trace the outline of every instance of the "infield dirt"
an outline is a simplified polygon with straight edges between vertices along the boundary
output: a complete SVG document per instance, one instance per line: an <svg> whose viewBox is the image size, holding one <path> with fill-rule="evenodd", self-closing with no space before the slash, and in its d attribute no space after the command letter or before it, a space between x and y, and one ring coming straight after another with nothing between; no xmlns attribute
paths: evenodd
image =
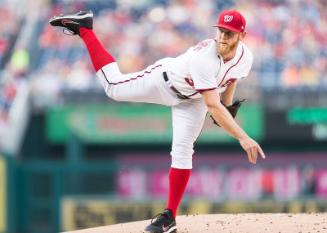
<svg viewBox="0 0 327 233"><path fill-rule="evenodd" d="M228 214L206 215L198 215L178 216L176 220L177 224L178 233L257 233L327 233L327 213L297 214L271 214L267 213L265 214ZM69 233L143 233L145 226L149 224L149 220L141 221L112 225L66 232Z"/></svg>

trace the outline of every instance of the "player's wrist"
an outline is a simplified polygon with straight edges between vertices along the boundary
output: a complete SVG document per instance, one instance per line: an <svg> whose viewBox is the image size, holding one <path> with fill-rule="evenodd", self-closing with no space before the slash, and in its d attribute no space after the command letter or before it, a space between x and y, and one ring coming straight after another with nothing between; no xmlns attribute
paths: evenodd
<svg viewBox="0 0 327 233"><path fill-rule="evenodd" d="M243 133L238 137L237 136L238 141L241 141L239 142L246 140L250 139L250 138L247 134Z"/></svg>

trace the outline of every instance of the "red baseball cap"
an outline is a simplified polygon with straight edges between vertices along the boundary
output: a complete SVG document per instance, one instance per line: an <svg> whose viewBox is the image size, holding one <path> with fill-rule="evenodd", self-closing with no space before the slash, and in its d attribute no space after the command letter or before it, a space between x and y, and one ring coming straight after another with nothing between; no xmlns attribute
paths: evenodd
<svg viewBox="0 0 327 233"><path fill-rule="evenodd" d="M238 32L243 32L245 31L246 21L242 14L239 12L235 10L225 10L221 12L217 20L217 25L214 27L220 27L231 31Z"/></svg>

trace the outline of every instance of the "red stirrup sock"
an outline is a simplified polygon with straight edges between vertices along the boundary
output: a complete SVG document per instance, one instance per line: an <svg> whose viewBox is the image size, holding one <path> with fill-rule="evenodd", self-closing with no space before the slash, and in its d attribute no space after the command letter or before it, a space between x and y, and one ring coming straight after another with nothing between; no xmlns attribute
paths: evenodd
<svg viewBox="0 0 327 233"><path fill-rule="evenodd" d="M104 66L110 63L115 62L115 60L104 48L98 39L93 31L89 29L82 27L80 29L80 36L84 42L88 50L91 60L96 71L100 69Z"/></svg>
<svg viewBox="0 0 327 233"><path fill-rule="evenodd" d="M191 169L183 169L171 168L169 172L169 191L168 198L167 209L169 209L173 212L173 216L176 217L177 211L179 205L187 185L189 179L191 175Z"/></svg>

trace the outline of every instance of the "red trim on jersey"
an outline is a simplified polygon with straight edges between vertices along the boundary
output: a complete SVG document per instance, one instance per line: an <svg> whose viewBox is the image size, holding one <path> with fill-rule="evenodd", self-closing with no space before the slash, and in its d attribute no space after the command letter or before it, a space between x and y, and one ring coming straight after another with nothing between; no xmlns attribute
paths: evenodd
<svg viewBox="0 0 327 233"><path fill-rule="evenodd" d="M187 96L189 97L193 96L199 93L198 91L197 91L192 94Z"/></svg>
<svg viewBox="0 0 327 233"><path fill-rule="evenodd" d="M199 92L200 92L212 90L216 89L216 87L212 88L202 89L195 89Z"/></svg>
<svg viewBox="0 0 327 233"><path fill-rule="evenodd" d="M190 78L184 78L187 83L191 86L194 87L194 83L192 79Z"/></svg>
<svg viewBox="0 0 327 233"><path fill-rule="evenodd" d="M228 69L223 77L222 81L218 84L218 87L221 85L225 78L227 74L230 70L231 69L237 65L240 61L244 54L244 48L242 45L242 52L240 57L236 63L230 67Z"/></svg>
<svg viewBox="0 0 327 233"><path fill-rule="evenodd" d="M155 69L158 67L159 67L163 66L160 64L154 67L152 67L150 71L144 71L144 73L140 75L137 75L137 76L126 80L120 81L116 83L109 82L109 81L106 75L105 76L105 72L102 69L101 67L101 70L102 72L105 77L106 81L107 79L108 84L112 85L116 85L121 84L135 80L139 78L144 77L145 74L149 74Z"/></svg>
<svg viewBox="0 0 327 233"><path fill-rule="evenodd" d="M235 78L232 78L228 79L224 84L223 83L221 87L227 87L234 83L237 79Z"/></svg>

